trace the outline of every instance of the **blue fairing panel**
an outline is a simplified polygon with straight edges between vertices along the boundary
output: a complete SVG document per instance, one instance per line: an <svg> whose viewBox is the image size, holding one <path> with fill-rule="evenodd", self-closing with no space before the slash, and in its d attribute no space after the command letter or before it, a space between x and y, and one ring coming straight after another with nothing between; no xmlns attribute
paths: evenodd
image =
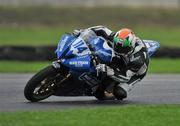
<svg viewBox="0 0 180 126"><path fill-rule="evenodd" d="M160 47L160 46L159 42L152 40L143 40L143 41L145 44L148 50L149 57L150 56L152 56Z"/></svg>
<svg viewBox="0 0 180 126"><path fill-rule="evenodd" d="M77 39L73 41L69 48L68 52L66 53L65 57L73 57L86 55L90 54L90 50L88 48L85 42L82 38L78 37Z"/></svg>
<svg viewBox="0 0 180 126"><path fill-rule="evenodd" d="M59 59L63 57L67 52L69 49L69 47L75 39L76 38L72 35L70 34L66 34L62 36L58 44L58 46L55 52L57 54L57 58Z"/></svg>
<svg viewBox="0 0 180 126"><path fill-rule="evenodd" d="M91 63L91 59L89 55L85 55L85 56L76 57L68 59L62 59L62 62L61 63L65 66L66 66L72 70L81 71L88 71L88 72L92 69L91 66L92 68Z"/></svg>
<svg viewBox="0 0 180 126"><path fill-rule="evenodd" d="M90 42L90 43L95 50L95 54L100 58L103 63L106 63L111 62L113 54L113 52L112 48L109 47L105 39L101 37L97 37L97 38Z"/></svg>

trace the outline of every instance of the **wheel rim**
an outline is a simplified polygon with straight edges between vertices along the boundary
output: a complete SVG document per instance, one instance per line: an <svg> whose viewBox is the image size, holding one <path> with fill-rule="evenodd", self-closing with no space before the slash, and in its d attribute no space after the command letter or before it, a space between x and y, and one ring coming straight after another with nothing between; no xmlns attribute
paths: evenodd
<svg viewBox="0 0 180 126"><path fill-rule="evenodd" d="M56 86L57 88L57 83L60 82L58 81L62 79L59 79L63 77L59 75L54 76L56 77L47 77L40 82L35 88L33 92L33 97L37 99L44 99L54 94L55 92Z"/></svg>

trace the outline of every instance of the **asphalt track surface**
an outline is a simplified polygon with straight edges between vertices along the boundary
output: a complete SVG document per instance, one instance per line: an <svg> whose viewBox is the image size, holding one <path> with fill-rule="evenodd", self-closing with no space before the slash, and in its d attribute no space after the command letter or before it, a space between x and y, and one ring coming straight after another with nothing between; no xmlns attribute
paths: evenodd
<svg viewBox="0 0 180 126"><path fill-rule="evenodd" d="M29 102L24 98L23 91L26 83L30 77L34 74L0 74L0 111L17 111L38 110L42 110L53 109L58 110L80 107L87 107L116 106L131 105L144 104L180 104L180 74L155 74L147 75L144 80L137 84L135 86L128 96L128 98L122 101L98 101L93 97L57 97L53 96L41 102L33 103Z"/></svg>

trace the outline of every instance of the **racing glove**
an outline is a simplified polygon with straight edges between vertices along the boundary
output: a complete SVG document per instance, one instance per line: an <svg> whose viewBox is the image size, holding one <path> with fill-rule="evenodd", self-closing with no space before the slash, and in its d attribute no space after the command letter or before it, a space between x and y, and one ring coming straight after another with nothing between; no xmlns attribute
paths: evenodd
<svg viewBox="0 0 180 126"><path fill-rule="evenodd" d="M83 30L84 29L75 29L72 34L77 37L80 35Z"/></svg>
<svg viewBox="0 0 180 126"><path fill-rule="evenodd" d="M131 77L135 75L136 74L132 71L131 70L127 70L126 75L127 76L125 76L120 73L116 71L115 71L111 68L105 64L98 64L96 67L97 72L100 72L107 73L105 74L114 80L117 81L121 83L127 83L131 78Z"/></svg>
<svg viewBox="0 0 180 126"><path fill-rule="evenodd" d="M102 72L107 74L107 76L111 76L114 75L114 70L110 68L110 67L105 64L98 64L96 67L97 72Z"/></svg>

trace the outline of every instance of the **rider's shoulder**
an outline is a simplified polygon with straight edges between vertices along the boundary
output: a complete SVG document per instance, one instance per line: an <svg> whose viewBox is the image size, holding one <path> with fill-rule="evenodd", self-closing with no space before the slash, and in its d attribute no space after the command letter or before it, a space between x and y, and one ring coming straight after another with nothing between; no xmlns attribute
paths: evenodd
<svg viewBox="0 0 180 126"><path fill-rule="evenodd" d="M108 28L106 26L100 25L96 25L98 26L94 26L87 28L90 29L99 29Z"/></svg>

